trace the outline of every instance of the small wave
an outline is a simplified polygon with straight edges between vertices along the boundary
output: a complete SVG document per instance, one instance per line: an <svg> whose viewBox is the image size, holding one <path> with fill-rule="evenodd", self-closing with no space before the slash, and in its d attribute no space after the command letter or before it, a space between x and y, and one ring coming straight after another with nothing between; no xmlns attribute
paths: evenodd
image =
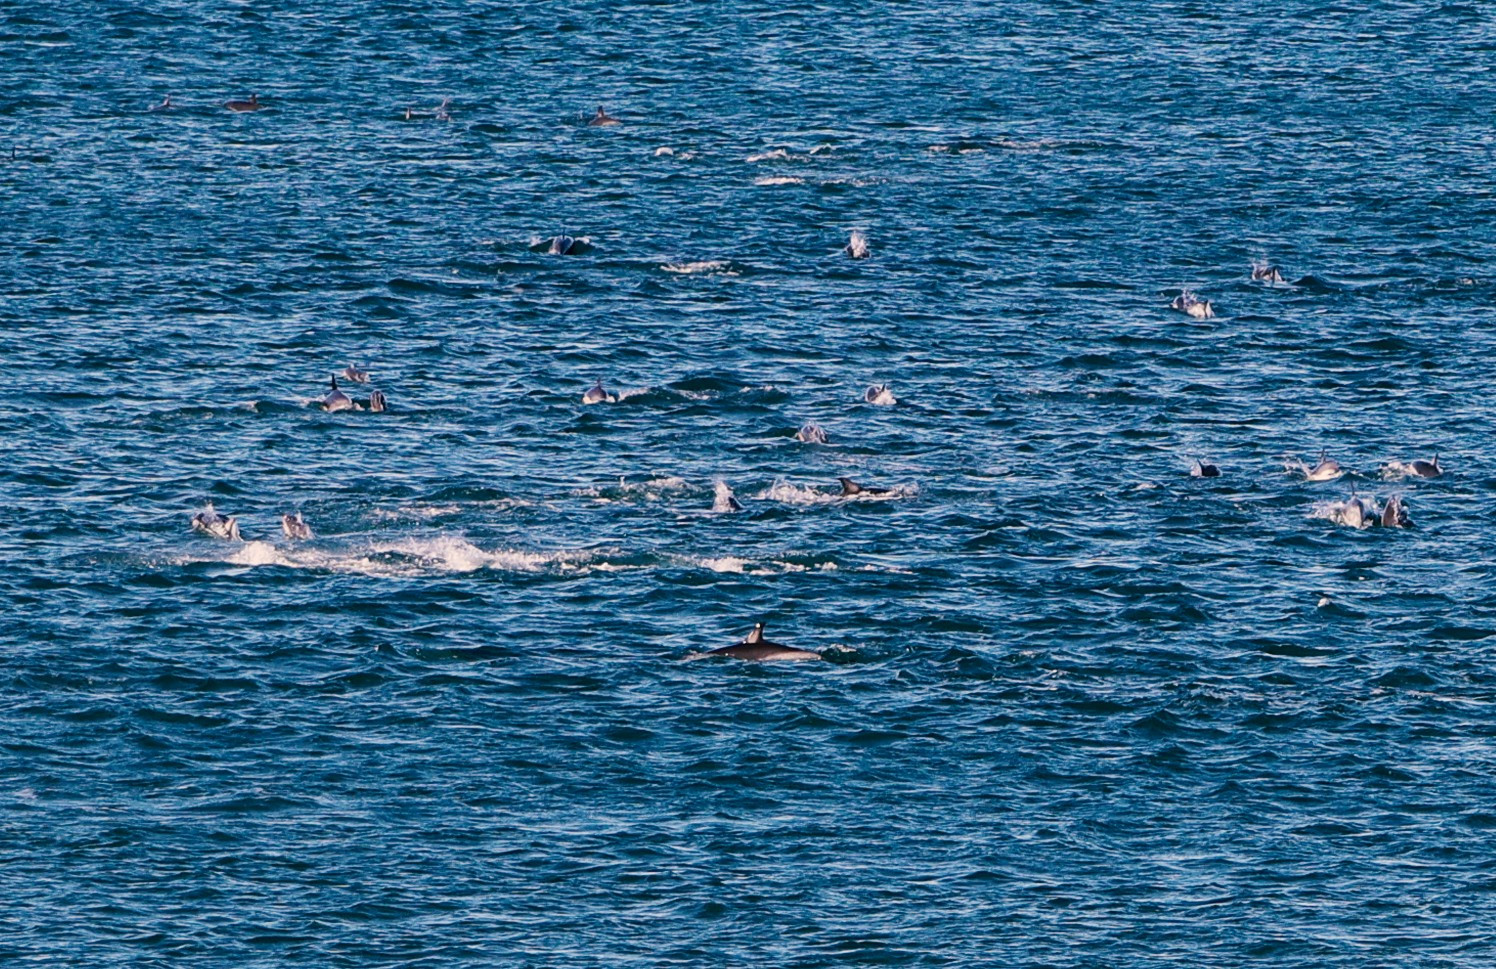
<svg viewBox="0 0 1496 969"><path fill-rule="evenodd" d="M767 176L755 179L754 184L758 186L773 186L799 184L803 184L805 180L802 178L790 176Z"/></svg>
<svg viewBox="0 0 1496 969"><path fill-rule="evenodd" d="M738 275L738 273L729 271L730 263L725 260L701 260L703 261L664 263L660 268L667 272L682 274L721 273L728 275Z"/></svg>
<svg viewBox="0 0 1496 969"><path fill-rule="evenodd" d="M769 151L750 155L744 160L749 163L756 163L764 161L777 160L789 160L790 154L786 149L774 149Z"/></svg>

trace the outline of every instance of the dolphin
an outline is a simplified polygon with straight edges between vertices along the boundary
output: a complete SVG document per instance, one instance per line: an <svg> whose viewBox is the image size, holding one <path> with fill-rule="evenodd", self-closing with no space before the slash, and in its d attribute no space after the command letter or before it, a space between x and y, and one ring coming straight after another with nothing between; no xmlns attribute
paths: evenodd
<svg viewBox="0 0 1496 969"><path fill-rule="evenodd" d="M309 540L314 537L314 533L304 520L300 511L293 514L283 514L281 520L283 532L287 538L294 540Z"/></svg>
<svg viewBox="0 0 1496 969"><path fill-rule="evenodd" d="M356 409L355 403L338 388L335 375L331 379L331 388L329 392L322 400L324 410L331 412Z"/></svg>
<svg viewBox="0 0 1496 969"><path fill-rule="evenodd" d="M191 521L192 528L218 538L236 541L244 541L240 533L236 516L223 516L216 512L210 501L203 510L195 514Z"/></svg>
<svg viewBox="0 0 1496 969"><path fill-rule="evenodd" d="M562 234L552 238L546 254L551 255L567 255L576 254L576 241L572 236Z"/></svg>
<svg viewBox="0 0 1496 969"><path fill-rule="evenodd" d="M371 412L378 413L386 412L388 408L385 395L380 390L373 390L369 400L368 408Z"/></svg>
<svg viewBox="0 0 1496 969"><path fill-rule="evenodd" d="M896 404L897 400L886 383L869 386L864 393L864 402L884 406Z"/></svg>
<svg viewBox="0 0 1496 969"><path fill-rule="evenodd" d="M1207 300L1198 299L1191 291L1184 291L1170 303L1170 308L1183 313L1197 319L1209 319L1215 316L1212 304Z"/></svg>
<svg viewBox="0 0 1496 969"><path fill-rule="evenodd" d="M263 106L258 101L257 94L252 94L248 100L231 100L225 103L225 106L228 110L236 112L251 112L260 110Z"/></svg>
<svg viewBox="0 0 1496 969"><path fill-rule="evenodd" d="M603 107L599 106L594 117L589 120L589 126L606 126L619 125L621 122L617 119L606 114Z"/></svg>
<svg viewBox="0 0 1496 969"><path fill-rule="evenodd" d="M1349 499L1340 505L1332 515L1333 519L1341 523L1357 529L1367 527L1375 521L1377 510L1372 503L1368 502L1353 492Z"/></svg>
<svg viewBox="0 0 1496 969"><path fill-rule="evenodd" d="M1434 478L1442 475L1443 470L1439 463L1438 452L1433 455L1431 462L1419 459L1413 461L1408 466L1417 477Z"/></svg>
<svg viewBox="0 0 1496 969"><path fill-rule="evenodd" d="M342 375L348 380L360 384L368 384L370 379L368 372L360 370L351 364L342 371Z"/></svg>
<svg viewBox="0 0 1496 969"><path fill-rule="evenodd" d="M1394 495L1389 497L1381 513L1380 524L1384 527L1395 527L1400 528L1407 527L1412 524L1405 507L1400 497Z"/></svg>
<svg viewBox="0 0 1496 969"><path fill-rule="evenodd" d="M582 398L583 405L610 401L610 399L602 384L600 378L592 388L585 392Z"/></svg>
<svg viewBox="0 0 1496 969"><path fill-rule="evenodd" d="M827 444L827 433L818 425L813 422L808 422L799 429L796 435L796 440L803 443Z"/></svg>
<svg viewBox="0 0 1496 969"><path fill-rule="evenodd" d="M149 110L152 112L163 112L172 110L174 106L172 105L170 95L166 95L160 104L152 105Z"/></svg>
<svg viewBox="0 0 1496 969"><path fill-rule="evenodd" d="M743 510L743 506L735 496L730 487L723 481L718 480L715 485L715 494L712 512L724 513L735 512Z"/></svg>
<svg viewBox="0 0 1496 969"><path fill-rule="evenodd" d="M1320 482L1334 480L1342 476L1345 472L1335 460L1326 458L1326 451L1322 450L1318 463L1312 468L1305 470L1306 481Z"/></svg>
<svg viewBox="0 0 1496 969"><path fill-rule="evenodd" d="M764 624L759 621L745 640L734 645L711 650L705 656L719 656L750 661L784 661L819 660L823 658L820 653L788 647L764 639Z"/></svg>
<svg viewBox="0 0 1496 969"><path fill-rule="evenodd" d="M1196 459L1193 464L1190 473L1192 477L1217 477L1221 476L1221 472L1218 466Z"/></svg>
<svg viewBox="0 0 1496 969"><path fill-rule="evenodd" d="M1272 283L1283 283L1285 280L1279 268L1266 262L1257 263L1253 262L1251 273L1251 280Z"/></svg>
<svg viewBox="0 0 1496 969"><path fill-rule="evenodd" d="M892 494L892 489L869 487L862 486L848 478L842 477L838 479L841 486L841 494L844 498L859 495L879 496Z"/></svg>
<svg viewBox="0 0 1496 969"><path fill-rule="evenodd" d="M434 119L441 121L448 121L452 119L448 109L452 99L449 97L445 97L434 113Z"/></svg>
<svg viewBox="0 0 1496 969"><path fill-rule="evenodd" d="M857 230L851 232L848 245L844 247L844 251L853 259L865 259L870 257L870 250L865 234Z"/></svg>

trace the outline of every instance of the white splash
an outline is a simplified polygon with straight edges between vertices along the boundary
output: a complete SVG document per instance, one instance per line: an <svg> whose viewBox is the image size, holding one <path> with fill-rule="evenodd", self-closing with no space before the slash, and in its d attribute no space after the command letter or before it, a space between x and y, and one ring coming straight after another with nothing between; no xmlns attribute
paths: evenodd
<svg viewBox="0 0 1496 969"><path fill-rule="evenodd" d="M769 176L758 178L754 180L754 184L758 186L776 186L798 184L804 184L804 179L799 177L785 176Z"/></svg>
<svg viewBox="0 0 1496 969"><path fill-rule="evenodd" d="M715 484L712 511L718 513L730 513L742 510L742 506L737 500L731 488L723 481L718 480Z"/></svg>
<svg viewBox="0 0 1496 969"><path fill-rule="evenodd" d="M726 260L703 260L701 261L666 263L660 267L663 271L681 274L696 274L721 272L727 275L740 275L735 272L726 272L731 264Z"/></svg>

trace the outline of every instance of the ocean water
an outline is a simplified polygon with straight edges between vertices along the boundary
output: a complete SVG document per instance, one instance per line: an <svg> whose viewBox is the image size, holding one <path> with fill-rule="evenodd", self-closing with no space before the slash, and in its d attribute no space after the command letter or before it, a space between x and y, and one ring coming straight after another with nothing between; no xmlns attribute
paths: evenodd
<svg viewBox="0 0 1496 969"><path fill-rule="evenodd" d="M1496 959L1496 502L1492 21L1485 6L1435 3L1017 2L439 4L401 0L115 3L0 2L0 873L6 964L117 966L1490 966ZM827 662L770 665L684 659L741 640L755 622ZM390 412L322 412L328 377L350 363L368 369ZM1405 497L1415 527L1350 529L1332 514L1351 495ZM242 544L191 531L206 503L240 519ZM1350 473L1318 484L1284 469L1324 450ZM1423 481L1379 469L1438 451L1447 474ZM1216 318L1196 321L1167 308L1185 288L1213 301ZM317 537L286 541L278 516L299 509ZM1282 265L1288 284L1252 283L1255 260ZM842 500L838 476L891 492ZM544 253L561 232L585 241L578 255ZM615 400L584 408L580 395L599 378ZM267 109L235 115L222 102L254 93ZM853 230L867 234L870 259L841 252ZM806 420L826 428L825 446L794 440ZM718 480L745 508L711 512ZM872 383L889 383L897 404L865 404ZM1191 478L1192 459L1218 462L1221 478ZM585 125L600 103L621 125Z"/></svg>

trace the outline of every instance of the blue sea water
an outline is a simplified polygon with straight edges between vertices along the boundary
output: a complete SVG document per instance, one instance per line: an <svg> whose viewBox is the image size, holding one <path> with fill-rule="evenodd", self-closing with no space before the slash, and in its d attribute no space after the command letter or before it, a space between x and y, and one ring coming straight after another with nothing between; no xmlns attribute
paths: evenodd
<svg viewBox="0 0 1496 969"><path fill-rule="evenodd" d="M1493 174L1496 32L1482 4L1305 2L433 3L397 0L118 3L0 2L0 794L0 958L11 965L398 966L1490 966L1496 959L1496 498ZM823 664L683 660L740 639L761 619L780 642L828 654ZM1405 496L1415 528L1353 530L1327 516L1350 493ZM325 413L315 403L348 363L367 368L391 411ZM244 544L193 533L189 519L207 503L240 519ZM1383 476L1382 464L1439 453L1448 473L1434 480ZM1324 449L1352 472L1318 484L1284 470ZM1218 316L1197 322L1166 308L1183 288L1212 300ZM278 516L298 509L318 536L292 544ZM1250 282L1253 260L1281 264L1292 286ZM892 493L842 501L841 475ZM543 252L560 232L586 240L573 257ZM222 103L254 92L266 110L234 115ZM898 404L864 404L866 386L888 382ZM719 479L746 507L710 511ZM840 252L854 229L867 233L870 259ZM793 439L805 420L825 426L826 446ZM1194 458L1220 463L1221 478L1190 478ZM616 401L581 406L596 378ZM600 103L623 124L585 125Z"/></svg>

